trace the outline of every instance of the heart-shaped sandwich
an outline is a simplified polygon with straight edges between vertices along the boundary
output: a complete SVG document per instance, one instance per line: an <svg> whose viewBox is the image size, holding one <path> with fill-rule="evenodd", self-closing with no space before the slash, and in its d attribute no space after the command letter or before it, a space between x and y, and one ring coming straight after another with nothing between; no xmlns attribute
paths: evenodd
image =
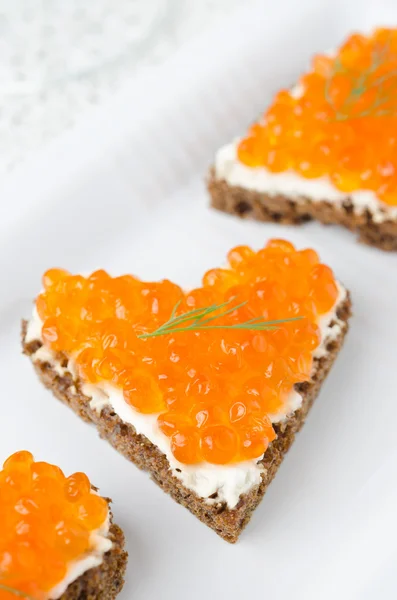
<svg viewBox="0 0 397 600"><path fill-rule="evenodd" d="M229 251L227 267L209 270L204 276L201 287L188 291L169 281L145 282L130 275L112 278L102 269L86 277L51 268L43 277L44 289L37 298L32 319L24 325L23 338L24 350L30 356L43 383L86 420L94 423L103 437L129 459L148 471L159 485L227 540L234 542L260 500L290 445L337 354L346 332L350 308L349 295L312 249L298 250L285 240L272 240L257 253L245 245Z"/></svg>

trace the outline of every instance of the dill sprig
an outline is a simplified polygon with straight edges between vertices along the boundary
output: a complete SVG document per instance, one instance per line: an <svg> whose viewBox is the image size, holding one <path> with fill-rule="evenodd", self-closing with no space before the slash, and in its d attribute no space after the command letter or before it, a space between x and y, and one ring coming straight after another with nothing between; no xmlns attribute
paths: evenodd
<svg viewBox="0 0 397 600"><path fill-rule="evenodd" d="M350 68L345 66L339 56L334 61L332 71L325 81L324 94L327 102L335 112L335 119L339 121L355 118L355 119L370 116L378 117L387 116L391 116L396 113L395 107L389 108L384 108L394 97L397 90L397 69L393 69L377 77L374 75L379 68L388 58L390 47L390 42L385 42L384 44L376 46L372 52L371 57L371 62L368 68L359 74ZM344 75L348 76L351 82L351 89L348 96L344 101L341 107L337 108L333 101L331 93L331 87L335 77L339 75ZM374 90L375 92L371 105L367 108L352 114L355 105L364 95Z"/></svg>
<svg viewBox="0 0 397 600"><path fill-rule="evenodd" d="M266 321L263 317L258 316L241 323L231 324L221 324L219 325L211 324L214 320L222 318L246 305L247 301L241 303L230 307L231 300L220 304L213 304L207 307L199 308L190 311L177 316L176 313L181 302L180 299L175 305L168 321L152 332L142 333L138 337L142 339L188 331L204 331L217 329L230 330L251 330L255 331L276 330L280 324L299 320L303 317L295 317L270 321Z"/></svg>
<svg viewBox="0 0 397 600"><path fill-rule="evenodd" d="M0 583L0 590L10 593L16 596L25 600L37 600L28 594L20 590L14 588L10 586Z"/></svg>

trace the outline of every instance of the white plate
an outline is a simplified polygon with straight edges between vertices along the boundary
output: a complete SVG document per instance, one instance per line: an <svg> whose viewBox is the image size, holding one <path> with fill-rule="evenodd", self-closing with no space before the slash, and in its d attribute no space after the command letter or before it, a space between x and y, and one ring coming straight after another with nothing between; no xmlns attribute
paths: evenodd
<svg viewBox="0 0 397 600"><path fill-rule="evenodd" d="M392 22L394 7L364 2L344 8L342 3L290 2L279 0L276 7L262 2L241 11L183 49L165 65L143 76L84 124L6 182L1 193L3 211L0 226L0 370L3 413L0 423L0 458L21 447L31 449L39 459L57 462L67 473L84 469L104 494L113 497L115 517L126 533L130 555L126 586L120 598L194 600L205 597L236 599L253 597L366 599L372 590L384 590L383 598L395 597L396 585L391 566L395 560L397 447L396 422L397 256L358 245L352 234L335 227L326 228L316 223L297 228L241 221L209 210L203 178L217 148L241 130L262 110L276 88L292 83L314 51L334 47L351 28L366 28L377 21ZM188 286L196 284L204 269L221 264L230 246L247 243L258 249L270 236L287 237L300 247L314 246L352 292L355 310L346 344L313 409L307 423L237 546L229 546L165 494L145 475L128 462L40 386L27 359L20 355L19 319L30 314L32 298L38 293L42 271L56 264L79 272L102 266L115 273L133 272L147 279L166 276Z"/></svg>

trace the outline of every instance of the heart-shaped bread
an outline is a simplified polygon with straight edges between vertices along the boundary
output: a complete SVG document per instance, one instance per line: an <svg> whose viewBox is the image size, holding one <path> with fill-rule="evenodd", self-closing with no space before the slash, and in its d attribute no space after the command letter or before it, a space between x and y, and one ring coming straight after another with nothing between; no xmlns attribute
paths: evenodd
<svg viewBox="0 0 397 600"><path fill-rule="evenodd" d="M166 469L186 487L208 501L225 502L231 510L237 505L241 496L260 484L263 479L263 461L281 444L288 422L305 407L305 390L311 389L319 365L336 339L342 341L349 309L349 301L345 290L335 279L330 268L320 263L317 253L310 249L298 250L285 240L272 240L257 253L245 245L229 251L227 267L209 270L203 277L201 287L188 291L169 281L145 282L129 275L113 278L101 269L85 277L57 269L48 270L43 277L44 290L37 298L35 315L28 327L25 347L37 365L49 364L52 371L71 378L71 389L79 393L78 413L101 424L109 406L110 416L133 427L134 434L142 434L166 459ZM116 436L112 443L138 464L136 448L129 448ZM71 405L72 400L56 389L56 394ZM153 471L145 456L143 467ZM345 320L337 318L342 306ZM169 476L162 473L161 482ZM106 431L105 437L114 437Z"/></svg>

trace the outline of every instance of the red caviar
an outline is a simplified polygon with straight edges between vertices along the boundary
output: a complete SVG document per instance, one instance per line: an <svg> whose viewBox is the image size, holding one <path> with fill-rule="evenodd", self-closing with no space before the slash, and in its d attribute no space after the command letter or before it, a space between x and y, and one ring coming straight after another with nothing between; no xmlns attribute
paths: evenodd
<svg viewBox="0 0 397 600"><path fill-rule="evenodd" d="M274 239L257 253L245 246L234 247L228 254L229 268L211 269L204 275L202 287L186 292L170 281L144 282L132 276L112 277L101 270L85 278L52 269L43 276L45 291L37 298L37 309L43 322L42 334L44 343L52 349L73 356L82 379L93 383L107 381L123 389L125 401L140 413L158 414L158 424L162 432L169 437L172 453L181 463L192 464L202 461L222 464L260 457L276 436L268 416L281 411L295 383L309 380L312 366L312 353L320 341L317 318L332 309L338 297L338 289L331 270L321 263L313 250L296 250L290 242ZM260 316L268 320L304 317L300 320L281 324L276 331L241 329L220 329L184 331L142 339L139 334L154 331L167 322L175 305L179 302L176 315L224 301L233 306L246 302L243 306L218 319L217 325L235 325Z"/></svg>
<svg viewBox="0 0 397 600"><path fill-rule="evenodd" d="M387 205L397 206L397 29L378 29L369 37L356 34L351 35L334 56L320 55L314 57L311 70L302 77L295 91L283 90L279 92L266 112L262 121L252 126L247 135L238 145L238 156L240 161L250 167L264 167L275 173L291 170L308 179L328 176L337 189L347 193L358 190L371 190Z"/></svg>
<svg viewBox="0 0 397 600"><path fill-rule="evenodd" d="M90 533L101 526L105 522L108 512L107 502L96 494L92 494L89 480L85 474L78 472L66 478L59 467L43 462L35 462L31 453L27 451L18 451L6 460L0 473L0 584L25 593L37 600L48 598L48 592L64 578L67 572L68 564L90 550ZM0 600L15 600L15 595L0 586Z"/></svg>

